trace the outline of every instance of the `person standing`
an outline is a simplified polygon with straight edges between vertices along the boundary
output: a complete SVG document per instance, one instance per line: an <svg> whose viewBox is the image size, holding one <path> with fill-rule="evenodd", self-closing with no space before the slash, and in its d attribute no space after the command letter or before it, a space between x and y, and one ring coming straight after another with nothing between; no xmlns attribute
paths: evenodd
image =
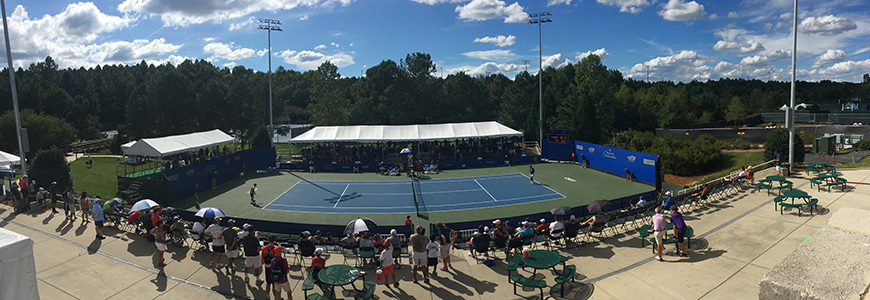
<svg viewBox="0 0 870 300"><path fill-rule="evenodd" d="M413 232L414 230L413 222L410 215L408 215L407 214L406 219L404 222L405 225L409 227L410 231Z"/></svg>
<svg viewBox="0 0 870 300"><path fill-rule="evenodd" d="M21 196L19 192L19 187L18 183L13 181L11 187L11 192L13 199L13 205L14 213L18 214L22 212L23 210L23 202Z"/></svg>
<svg viewBox="0 0 870 300"><path fill-rule="evenodd" d="M266 288L267 294L271 293L273 284L274 282L272 278L271 263L274 256L274 252L281 252L281 248L275 245L276 243L276 238L273 234L268 237L268 245L262 247L261 254L261 259L265 270L265 274Z"/></svg>
<svg viewBox="0 0 870 300"><path fill-rule="evenodd" d="M262 263L260 255L262 248L255 234L254 226L247 226L247 235L242 239L245 255L245 266L244 270L245 276L245 283L249 282L248 269L254 267L255 282L258 286L264 282L260 278L260 270Z"/></svg>
<svg viewBox="0 0 870 300"><path fill-rule="evenodd" d="M163 219L158 220L158 225L151 229L150 232L155 238L155 245L158 250L158 267L167 266L164 262L164 253L167 249L165 242L165 232L163 229Z"/></svg>
<svg viewBox="0 0 870 300"><path fill-rule="evenodd" d="M255 204L255 200L254 200L257 190L257 185L255 182L252 187L251 187L249 191L250 198L250 202L253 206Z"/></svg>
<svg viewBox="0 0 870 300"><path fill-rule="evenodd" d="M534 178L535 169L534 169L532 165L529 166L530 178L530 183L533 184L535 183Z"/></svg>
<svg viewBox="0 0 870 300"><path fill-rule="evenodd" d="M29 186L28 175L23 175L23 176L19 181L18 186L22 194L21 197L23 201L22 209L26 211L30 208L25 205L29 205L29 197L30 193Z"/></svg>
<svg viewBox="0 0 870 300"><path fill-rule="evenodd" d="M208 264L209 268L214 265L218 268L225 266L221 263L222 259L222 256L225 251L225 244L224 239L222 233L223 230L219 224L222 218L216 217L213 224L212 224L205 230L205 234L213 239L212 246L212 250ZM213 260L216 254L217 256L217 264L213 264Z"/></svg>
<svg viewBox="0 0 870 300"><path fill-rule="evenodd" d="M52 213L59 213L56 209L56 205L58 201L58 198L56 194L56 188L57 182L55 181L56 182L52 182L49 188L49 195L51 202Z"/></svg>
<svg viewBox="0 0 870 300"><path fill-rule="evenodd" d="M440 255L440 251L441 245L437 242L438 236L434 232L430 237L429 241L426 245L427 257L427 266L429 265L433 266L433 276L437 275L437 271L438 257Z"/></svg>
<svg viewBox="0 0 870 300"><path fill-rule="evenodd" d="M688 257L685 246L684 242L684 238L687 230L687 226L681 213L679 212L677 207L673 207L671 210L672 215L671 216L670 222L674 224L674 236L677 242L680 246L682 251L679 255L681 257Z"/></svg>
<svg viewBox="0 0 870 300"><path fill-rule="evenodd" d="M212 174L211 179L211 187L212 189L216 189L216 179L217 173L215 170Z"/></svg>
<svg viewBox="0 0 870 300"><path fill-rule="evenodd" d="M576 153L572 151L571 156L571 160L572 164L576 164L577 162L577 160Z"/></svg>
<svg viewBox="0 0 870 300"><path fill-rule="evenodd" d="M93 210L93 219L95 224L96 238L99 239L106 239L103 235L103 229L104 213L102 207L101 199L96 198L94 202L92 212Z"/></svg>
<svg viewBox="0 0 870 300"><path fill-rule="evenodd" d="M226 246L228 260L228 264L226 266L227 272L233 275L235 271L234 262L235 258L238 256L239 252L238 234L235 228L234 229L235 221L231 218L227 223L228 226L224 229L222 233L224 242Z"/></svg>
<svg viewBox="0 0 870 300"><path fill-rule="evenodd" d="M779 152L777 151L774 152L775 159L774 159L776 171L777 171L777 176L781 176L781 157Z"/></svg>
<svg viewBox="0 0 870 300"><path fill-rule="evenodd" d="M394 287L398 288L399 283L396 279L393 263L392 247L391 243L385 243L384 248L379 258L381 267L380 266L384 280L384 285L389 285L388 276L391 276L394 284Z"/></svg>
<svg viewBox="0 0 870 300"><path fill-rule="evenodd" d="M580 161L581 165L583 168L587 168L588 164L588 162L584 154L580 154Z"/></svg>
<svg viewBox="0 0 870 300"><path fill-rule="evenodd" d="M69 211L70 209L69 216L72 223L76 220L76 211L77 211L75 195L74 195L72 187L68 187L67 190L67 198L69 206Z"/></svg>
<svg viewBox="0 0 870 300"><path fill-rule="evenodd" d="M428 275L428 269L426 247L428 240L425 235L425 228L422 226L417 226L416 233L412 234L409 238L411 246L411 256L413 267L413 282L417 284L417 275L418 269L422 269L425 284L429 282Z"/></svg>
<svg viewBox="0 0 870 300"><path fill-rule="evenodd" d="M666 219L662 212L663 211L661 207L657 207L655 210L655 214L652 218L653 222L654 237L656 241L657 245L657 253L658 255L654 258L661 263L663 260L662 256L663 246L663 242L666 231Z"/></svg>
<svg viewBox="0 0 870 300"><path fill-rule="evenodd" d="M199 199L198 189L199 189L198 185L195 185L194 192L194 198L197 211L198 210L201 208L200 197Z"/></svg>
<svg viewBox="0 0 870 300"><path fill-rule="evenodd" d="M86 191L83 191L81 196L80 199L80 205L82 212L82 218L83 216L82 224L88 223L90 222L88 218L90 214L90 202L88 198L87 193Z"/></svg>
<svg viewBox="0 0 870 300"><path fill-rule="evenodd" d="M436 229L438 230L439 238L439 242L441 246L440 252L441 258L443 262L443 266L439 269L443 271L447 271L450 266L450 253L456 238L455 231L447 226L440 222L436 222Z"/></svg>
<svg viewBox="0 0 870 300"><path fill-rule="evenodd" d="M292 300L291 288L289 284L287 274L289 270L289 266L286 259L282 258L282 255L280 251L276 251L273 253L274 257L271 262L272 276L274 284L273 292L275 299L281 299L281 291L286 291L287 296L288 300Z"/></svg>

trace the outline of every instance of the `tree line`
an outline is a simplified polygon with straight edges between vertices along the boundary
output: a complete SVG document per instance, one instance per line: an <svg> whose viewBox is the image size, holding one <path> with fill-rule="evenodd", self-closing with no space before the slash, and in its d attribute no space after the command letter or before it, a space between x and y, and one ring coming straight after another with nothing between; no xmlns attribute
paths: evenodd
<svg viewBox="0 0 870 300"><path fill-rule="evenodd" d="M50 56L43 61L15 71L19 101L32 144L39 139L33 150L66 145L74 141L99 138L101 129L117 128L122 141L216 129L233 133L248 142L267 136L266 126L269 122L268 74L240 66L218 67L205 60L187 60L175 66L170 64L150 65L143 61L133 65L113 65L61 70ZM428 53L413 53L398 61L385 60L365 71L365 77L343 77L335 65L325 62L315 70L300 72L279 67L272 73L274 123L310 123L314 125L405 124L463 122L495 120L526 133L526 140L536 140L538 135L538 76L523 71L511 79L502 74L471 76L463 72L442 77L436 76L436 64ZM612 140L616 134L628 130L647 132L658 128L685 128L695 123L742 119L760 109L776 109L789 101L790 83L741 79L725 79L700 82L675 83L667 81L649 82L626 78L617 70L608 69L597 56L591 55L577 63L558 68L549 67L542 72L544 129L570 129L571 138L596 143ZM870 76L865 75L863 83L819 82L797 82L797 102L870 97ZM8 76L0 76L0 112L0 150L17 153L10 88ZM60 133L49 131L61 127Z"/></svg>

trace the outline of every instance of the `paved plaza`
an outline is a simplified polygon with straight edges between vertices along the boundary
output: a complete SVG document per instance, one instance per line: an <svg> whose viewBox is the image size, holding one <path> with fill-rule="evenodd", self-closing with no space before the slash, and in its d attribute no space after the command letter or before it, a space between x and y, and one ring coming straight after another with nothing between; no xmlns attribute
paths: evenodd
<svg viewBox="0 0 870 300"><path fill-rule="evenodd" d="M757 299L760 279L805 239L826 224L831 214L844 206L870 210L870 186L855 183L870 182L870 170L845 170L840 173L851 182L846 192L811 189L807 180L792 177L795 187L819 199L820 212L812 216L806 213L799 217L794 210L780 214L772 204L773 197L764 190L744 189L695 212L685 212L685 220L695 231L688 258L680 258L672 252L665 255L665 262L655 262L648 241L643 246L636 230L620 230L618 235L595 240L584 247L557 250L577 267L576 281L565 293L565 299ZM171 246L166 255L168 265L162 271L156 268L156 248L142 237L106 226L106 240L94 240L94 223L83 226L65 221L63 214L37 213L13 215L7 206L0 206L0 226L33 239L39 292L42 299L265 299L264 286L244 282L241 272L232 277L223 270L205 267L210 253ZM396 272L401 284L397 287L378 285L374 299L506 299L539 298L539 290L519 288L517 296L507 278L503 253L499 253L495 265L491 267L479 264L463 250L452 251L453 268L447 272L439 271L430 284L411 283L411 268L406 265ZM304 299L300 288L304 274L299 267L291 267L290 276L294 299ZM554 287L554 273L538 272L550 286L544 289L545 298L560 299L558 286ZM344 263L342 254L333 253L326 257L327 265ZM770 174L770 169L756 173L758 179ZM352 299L350 291L338 295ZM531 269L520 273L530 277ZM407 257L402 257L402 265L407 264Z"/></svg>

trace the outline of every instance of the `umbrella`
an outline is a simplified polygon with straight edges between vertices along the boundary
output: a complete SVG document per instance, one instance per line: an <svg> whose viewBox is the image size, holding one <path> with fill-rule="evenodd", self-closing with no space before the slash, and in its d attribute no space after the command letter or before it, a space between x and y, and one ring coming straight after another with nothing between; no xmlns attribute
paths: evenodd
<svg viewBox="0 0 870 300"><path fill-rule="evenodd" d="M218 208L207 207L199 209L196 213L195 216L200 217L207 219L212 219L216 217L221 217L221 218L225 217L225 216L224 212L220 209Z"/></svg>
<svg viewBox="0 0 870 300"><path fill-rule="evenodd" d="M587 207L590 213L602 213L608 209L612 206L610 202L606 200L597 200L592 203L590 203Z"/></svg>
<svg viewBox="0 0 870 300"><path fill-rule="evenodd" d="M16 156L12 154L1 151L0 152L0 165L20 164L20 157Z"/></svg>
<svg viewBox="0 0 870 300"><path fill-rule="evenodd" d="M565 215L569 213L571 209L569 207L565 206L562 206L551 209L550 212L554 215Z"/></svg>
<svg viewBox="0 0 870 300"><path fill-rule="evenodd" d="M144 199L134 203L130 210L133 211L139 211L148 209L159 206L159 204L154 201L150 199Z"/></svg>
<svg viewBox="0 0 870 300"><path fill-rule="evenodd" d="M402 149L400 153L403 154L408 154L412 152L413 151L409 148L406 148Z"/></svg>
<svg viewBox="0 0 870 300"><path fill-rule="evenodd" d="M374 221L368 218L358 218L348 223L345 229L344 234L356 234L360 232L369 231L374 228L378 226Z"/></svg>
<svg viewBox="0 0 870 300"><path fill-rule="evenodd" d="M118 204L123 200L119 198L112 198L104 203L103 206L103 210L112 210L113 207Z"/></svg>

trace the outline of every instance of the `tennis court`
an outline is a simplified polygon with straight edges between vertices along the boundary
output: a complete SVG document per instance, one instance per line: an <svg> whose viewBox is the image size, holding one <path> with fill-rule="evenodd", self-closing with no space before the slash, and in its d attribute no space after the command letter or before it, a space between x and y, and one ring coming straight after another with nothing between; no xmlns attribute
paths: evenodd
<svg viewBox="0 0 870 300"><path fill-rule="evenodd" d="M334 213L412 213L417 212L414 201L415 192L420 212L428 212L460 210L503 206L565 198L563 195L541 184L531 184L529 178L519 173L446 179L383 181L315 181L301 180L271 202L263 209L301 212Z"/></svg>

